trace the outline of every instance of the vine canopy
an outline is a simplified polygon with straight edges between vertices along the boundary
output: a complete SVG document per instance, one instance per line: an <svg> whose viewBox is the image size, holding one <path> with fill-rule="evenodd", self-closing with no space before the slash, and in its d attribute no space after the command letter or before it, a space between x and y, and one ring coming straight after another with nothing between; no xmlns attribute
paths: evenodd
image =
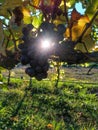
<svg viewBox="0 0 98 130"><path fill-rule="evenodd" d="M66 29L63 33L63 40L59 42L60 46L56 49L58 49L54 55L60 56L59 57L61 61L64 61L70 63L71 60L71 63L98 62L97 54L98 48L97 49L98 39L98 0L93 0L95 1L89 0L38 0L0 0L0 66L2 66L6 68L10 68L10 63L6 67L5 63L11 60L11 61L15 61L13 65L11 68L17 63L19 62L20 52L18 46L23 42L22 37L23 36L22 32L22 28L26 26L28 24L32 24L33 28L34 26L33 33L37 33L42 23L45 22L52 23L55 27L54 31L55 30L57 29L59 25L63 25ZM78 8L77 7L76 9L76 4L81 4L81 8L85 11L82 14ZM69 43L70 45L72 47L69 47ZM11 58L12 54L14 56ZM63 52L62 54L62 50L63 48Z"/></svg>

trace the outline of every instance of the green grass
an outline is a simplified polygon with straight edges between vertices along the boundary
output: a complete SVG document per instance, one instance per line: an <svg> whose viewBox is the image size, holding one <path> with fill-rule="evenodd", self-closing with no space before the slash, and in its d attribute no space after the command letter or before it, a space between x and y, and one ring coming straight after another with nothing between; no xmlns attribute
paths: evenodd
<svg viewBox="0 0 98 130"><path fill-rule="evenodd" d="M93 88L98 90L98 86L96 84L74 83L65 82L60 82L58 88L54 88L54 82L49 81L45 81L37 82L37 81L33 79L32 83L32 87L29 86L29 81L22 80L18 79L11 79L12 84L10 85L12 86L6 86L6 83L1 86L0 87L0 130L98 130L98 97L95 92L92 95L90 90Z"/></svg>

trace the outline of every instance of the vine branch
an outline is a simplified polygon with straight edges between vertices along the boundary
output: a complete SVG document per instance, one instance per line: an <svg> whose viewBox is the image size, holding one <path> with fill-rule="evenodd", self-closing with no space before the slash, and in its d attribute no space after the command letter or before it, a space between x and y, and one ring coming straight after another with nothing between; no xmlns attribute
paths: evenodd
<svg viewBox="0 0 98 130"><path fill-rule="evenodd" d="M12 39L14 43L14 48L16 52L17 48L16 41L18 40L16 40L13 32L9 26L5 23L3 23L8 29L12 37Z"/></svg>
<svg viewBox="0 0 98 130"><path fill-rule="evenodd" d="M60 78L60 61L55 62L57 63L57 77L55 85L56 89L58 86L58 85Z"/></svg>
<svg viewBox="0 0 98 130"><path fill-rule="evenodd" d="M64 0L64 13L68 26L69 24L69 22L67 9L66 4L66 0Z"/></svg>

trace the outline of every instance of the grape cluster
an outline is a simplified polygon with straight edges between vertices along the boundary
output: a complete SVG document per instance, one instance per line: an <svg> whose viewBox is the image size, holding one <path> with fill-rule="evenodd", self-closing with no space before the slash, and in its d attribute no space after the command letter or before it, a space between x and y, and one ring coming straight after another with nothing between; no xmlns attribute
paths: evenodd
<svg viewBox="0 0 98 130"><path fill-rule="evenodd" d="M60 43L58 42L63 41L64 37L64 35L62 34L64 34L66 29L65 26L66 25L60 24L56 26L55 25L55 24L47 22L43 22L40 26L40 30L42 31L39 31L39 36L43 37L45 34L45 37L50 37L54 43Z"/></svg>
<svg viewBox="0 0 98 130"><path fill-rule="evenodd" d="M13 12L15 16L15 22L17 25L18 26L22 25L21 24L22 18L23 20L23 15L22 10L20 6L16 7L13 11Z"/></svg>
<svg viewBox="0 0 98 130"><path fill-rule="evenodd" d="M29 24L25 27L24 27L22 31L23 35L22 40L25 41L18 46L21 51L21 57L20 59L22 64L25 65L29 64L31 66L27 68L26 68L25 72L31 77L35 77L39 81L45 78L47 78L47 72L49 68L49 64L48 61L50 57L53 53L55 46L56 46L55 43L58 43L63 40L63 33L65 32L65 28L64 25L61 24L56 27L55 26L53 23L45 22L43 22L38 29L39 30L33 31L34 29L33 25ZM41 42L49 38L51 39L50 43L52 48L45 50L44 51L41 47Z"/></svg>
<svg viewBox="0 0 98 130"><path fill-rule="evenodd" d="M62 0L54 0L50 2L46 3L45 0L42 0L40 3L40 8L43 13L46 20L50 20L51 18L54 19L57 17L55 16L59 16L63 14L63 12L61 8L59 8L60 3L61 5Z"/></svg>
<svg viewBox="0 0 98 130"><path fill-rule="evenodd" d="M16 64L20 63L19 62L19 56L20 58L18 50L17 52L12 52L8 50L6 50L6 56L5 56L0 53L0 66L2 66L2 67L7 69L10 70L14 68Z"/></svg>

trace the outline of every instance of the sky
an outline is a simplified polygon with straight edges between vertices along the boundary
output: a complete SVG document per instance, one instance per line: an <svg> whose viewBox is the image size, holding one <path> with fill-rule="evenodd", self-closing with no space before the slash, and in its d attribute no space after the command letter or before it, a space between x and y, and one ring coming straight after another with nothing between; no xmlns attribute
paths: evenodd
<svg viewBox="0 0 98 130"><path fill-rule="evenodd" d="M86 13L85 12L85 9L83 9L82 4L83 3L79 2L75 4L75 7L78 12L82 14Z"/></svg>

